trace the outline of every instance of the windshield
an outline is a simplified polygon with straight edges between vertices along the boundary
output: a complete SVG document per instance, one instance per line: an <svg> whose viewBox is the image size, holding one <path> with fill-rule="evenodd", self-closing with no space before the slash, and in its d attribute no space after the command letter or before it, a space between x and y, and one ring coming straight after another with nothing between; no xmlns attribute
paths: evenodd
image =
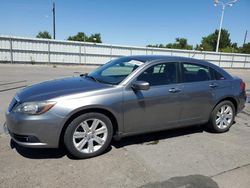
<svg viewBox="0 0 250 188"><path fill-rule="evenodd" d="M88 73L88 77L90 77L95 80L99 82L115 85L119 84L121 82L130 74L140 66L145 63L142 61L137 60L131 57L124 57L114 60L113 60L105 64L89 74Z"/></svg>

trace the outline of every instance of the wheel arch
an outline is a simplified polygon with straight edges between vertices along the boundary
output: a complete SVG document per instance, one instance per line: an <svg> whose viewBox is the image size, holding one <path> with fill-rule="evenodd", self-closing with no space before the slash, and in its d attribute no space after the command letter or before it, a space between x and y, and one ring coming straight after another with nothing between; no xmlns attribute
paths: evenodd
<svg viewBox="0 0 250 188"><path fill-rule="evenodd" d="M214 105L213 109L220 103L223 101L228 101L232 102L235 108L235 113L237 113L238 108L238 104L236 99L234 97L230 96L231 97L226 97L221 99Z"/></svg>
<svg viewBox="0 0 250 188"><path fill-rule="evenodd" d="M70 115L70 116L66 121L64 124L60 134L59 140L59 144L57 145L62 146L63 144L63 138L65 131L68 126L73 120L74 119L83 114L94 112L96 113L100 113L106 115L110 120L112 124L113 128L113 136L117 134L120 130L119 128L117 119L115 115L110 111L106 109L98 107L91 107L93 108L81 109L79 110Z"/></svg>

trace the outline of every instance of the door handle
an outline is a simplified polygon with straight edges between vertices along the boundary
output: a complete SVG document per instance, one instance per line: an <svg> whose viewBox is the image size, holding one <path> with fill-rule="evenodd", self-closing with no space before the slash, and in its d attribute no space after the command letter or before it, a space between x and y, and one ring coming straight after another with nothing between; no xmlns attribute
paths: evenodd
<svg viewBox="0 0 250 188"><path fill-rule="evenodd" d="M174 93L181 92L181 89L177 88L172 88L168 90L170 91L168 92Z"/></svg>
<svg viewBox="0 0 250 188"><path fill-rule="evenodd" d="M209 87L214 88L216 88L218 85L214 83L210 84L209 83Z"/></svg>

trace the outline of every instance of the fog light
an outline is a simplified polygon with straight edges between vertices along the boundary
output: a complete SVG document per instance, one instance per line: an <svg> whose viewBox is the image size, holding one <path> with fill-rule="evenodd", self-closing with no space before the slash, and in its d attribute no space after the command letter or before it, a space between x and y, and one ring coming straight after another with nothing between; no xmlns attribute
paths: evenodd
<svg viewBox="0 0 250 188"><path fill-rule="evenodd" d="M4 133L7 135L9 135L9 133L6 122L5 122L3 126Z"/></svg>

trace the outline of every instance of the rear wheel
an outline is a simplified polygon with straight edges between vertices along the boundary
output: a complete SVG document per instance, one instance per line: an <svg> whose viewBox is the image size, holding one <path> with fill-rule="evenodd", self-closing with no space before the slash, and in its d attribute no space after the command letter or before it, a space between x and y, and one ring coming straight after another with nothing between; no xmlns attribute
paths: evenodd
<svg viewBox="0 0 250 188"><path fill-rule="evenodd" d="M64 135L64 143L67 149L74 157L79 158L86 158L93 157L99 155L105 151L110 144L113 134L113 129L112 124L109 118L102 114L98 113L87 113L78 117L71 122L67 128Z"/></svg>
<svg viewBox="0 0 250 188"><path fill-rule="evenodd" d="M209 127L213 132L222 133L228 131L232 125L234 121L235 117L235 108L231 101L222 101L215 107L211 114L210 120Z"/></svg>

